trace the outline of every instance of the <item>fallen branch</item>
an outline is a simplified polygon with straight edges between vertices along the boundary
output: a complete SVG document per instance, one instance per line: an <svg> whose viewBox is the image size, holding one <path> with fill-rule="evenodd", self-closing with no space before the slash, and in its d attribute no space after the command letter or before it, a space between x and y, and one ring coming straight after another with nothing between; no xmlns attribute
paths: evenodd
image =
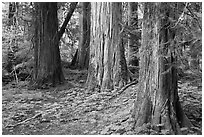
<svg viewBox="0 0 204 137"><path fill-rule="evenodd" d="M8 125L4 127L7 128L13 128L19 125L23 124L28 121L32 119L34 119L38 117L41 117L42 115L42 113L39 113L37 114L32 117L18 123L14 125Z"/></svg>
<svg viewBox="0 0 204 137"><path fill-rule="evenodd" d="M116 97L121 94L129 87L133 85L135 85L139 82L138 81L134 81L130 83L121 88L119 91L115 91L118 92L110 98L108 99L110 100Z"/></svg>

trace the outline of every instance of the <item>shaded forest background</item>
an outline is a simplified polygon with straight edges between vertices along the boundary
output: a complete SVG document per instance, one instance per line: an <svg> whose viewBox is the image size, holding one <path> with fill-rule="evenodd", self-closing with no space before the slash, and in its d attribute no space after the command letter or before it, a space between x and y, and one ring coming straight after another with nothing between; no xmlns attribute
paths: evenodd
<svg viewBox="0 0 204 137"><path fill-rule="evenodd" d="M177 61L170 64L177 69L176 77L178 77L178 94L185 113L194 127L190 129L181 126L181 131L173 128L173 132L168 131L166 125L158 124L151 126L147 121L141 127L137 122L133 122L136 118L129 116L137 110L136 97L136 91L143 88L138 80L143 80L141 75L145 74L142 68L145 60L142 56L142 50L145 44L144 38L147 36L149 41L157 42L154 36L145 35L145 26L153 30L156 28L146 25L144 20L151 22L150 17L154 20L157 16L157 12L163 13L163 11L156 11L151 14L148 9L148 14L145 14L145 7L151 9L151 6L140 3L131 3L125 2L109 6L104 4L104 10L100 15L97 11L100 5L89 3L80 3L58 2L56 7L57 15L58 28L52 24L52 21L48 22L48 27L56 29L59 33L62 31L58 45L60 52L60 64L62 68L63 76L54 82L49 80L44 82L35 79L42 75L39 70L36 76L36 41L41 41L40 35L36 38L37 29L43 22L39 23L40 17L37 13L43 11L42 5L31 2L2 2L2 61L3 107L3 134L201 134L202 120L202 13L202 3L180 3L182 8L176 9L173 4L167 3L167 7L175 9L174 13L170 13L169 18L169 22L173 22L172 30L168 29L168 34L174 34L169 31L175 31L174 35L169 47L170 51L174 51ZM90 44L94 45L95 39L99 41L103 39L105 43L112 39L106 39L106 35L94 31L94 27L100 28L103 33L106 23L97 26L97 20L108 21L110 17L114 21L121 20L117 25L109 24L115 41L110 47L114 49L107 53L115 55L113 58L106 57L106 51L102 55L99 50ZM113 86L108 82L101 80L98 84L94 78L104 79L108 77L105 72L106 68L102 71L91 63L95 63L102 67L106 59L109 60L119 59L120 63L112 64L114 79ZM107 16L107 11L110 7L110 16ZM99 58L94 58L90 55L96 55ZM141 128L132 129L135 125ZM106 43L101 48L106 49ZM70 20L66 19L70 13ZM122 45L117 47L117 42ZM107 68L107 74L111 73ZM95 19L96 22L90 22Z"/></svg>
<svg viewBox="0 0 204 137"><path fill-rule="evenodd" d="M31 22L35 19L33 17L34 11L33 4L27 3L18 3L13 7L13 11L9 11L9 3L4 3L2 14L2 29L3 33L2 42L2 65L3 83L13 80L17 81L22 79L23 80L31 78L30 76L33 70L32 69L34 61L34 52L33 48L34 38L34 24ZM202 46L201 45L202 36L201 29L201 10L199 6L195 3L193 3L188 11L183 12L180 19L177 23L177 29L179 29L177 36L178 41L179 39L178 50L180 64L178 62L177 66L179 69L179 75L184 75L187 73L195 74L195 76L201 77ZM60 41L60 52L62 64L66 65L70 67L77 67L75 66L71 66L67 63L71 63L73 59L77 49L79 48L79 40L82 32L80 30L79 19L82 13L82 8L78 5L71 18ZM128 46L128 33L132 30L134 26L128 25L128 11L127 6L126 2L123 6L123 10L122 19L126 30L124 34L125 52L127 61L132 60L128 58L133 58L139 55L136 53L129 55ZM58 16L59 26L61 26L64 20L69 9L69 3L58 3ZM139 15L139 26L132 33L135 31L141 31L141 15ZM129 68L134 67L133 65L129 65ZM134 35L142 35L140 33ZM142 14L140 10L139 14Z"/></svg>

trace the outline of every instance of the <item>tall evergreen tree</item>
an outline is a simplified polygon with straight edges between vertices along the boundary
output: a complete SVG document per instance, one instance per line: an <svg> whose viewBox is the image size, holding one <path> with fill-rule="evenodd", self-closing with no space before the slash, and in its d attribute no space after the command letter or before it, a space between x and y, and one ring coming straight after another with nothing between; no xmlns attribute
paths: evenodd
<svg viewBox="0 0 204 137"><path fill-rule="evenodd" d="M180 127L190 127L191 123L190 122L184 113L180 103L178 95L177 74L177 70L175 66L177 59L174 49L176 45L174 45L175 30L172 26L176 25L171 22L171 19L176 19L175 12L171 8L175 3L172 4L168 3L144 3L144 10L142 30L142 43L140 51L140 64L139 85L139 89L137 92L137 96L134 107L133 116L135 119L135 127L141 126L145 123L150 123L154 125L164 125L157 128L159 131L163 129L170 130L171 134L181 134Z"/></svg>

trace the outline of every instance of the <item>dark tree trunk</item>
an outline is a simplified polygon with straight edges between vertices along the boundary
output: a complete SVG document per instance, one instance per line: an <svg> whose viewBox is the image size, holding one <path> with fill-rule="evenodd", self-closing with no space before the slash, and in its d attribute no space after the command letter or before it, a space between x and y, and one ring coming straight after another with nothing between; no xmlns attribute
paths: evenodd
<svg viewBox="0 0 204 137"><path fill-rule="evenodd" d="M89 61L89 53L90 47L89 49L90 41L90 16L91 6L90 2L81 2L82 10L82 14L80 16L80 25L81 35L79 44L77 52L74 54L78 57L77 58L73 58L71 65L74 68L84 69L88 69Z"/></svg>
<svg viewBox="0 0 204 137"><path fill-rule="evenodd" d="M177 74L177 70L175 64L177 60L176 55L173 49L175 48L173 41L175 35L175 31L172 27L174 24L171 23L170 17L175 18L169 3L144 3L144 10L142 34L142 43L140 51L140 61L139 88L137 92L137 96L134 107L133 116L135 119L135 127L141 126L145 123L150 123L155 126L164 124L162 126L158 127L158 131L165 130L169 130L171 134L181 134L180 127L190 127L192 126L190 122L184 113L180 103L178 95Z"/></svg>
<svg viewBox="0 0 204 137"><path fill-rule="evenodd" d="M70 68L75 68L75 66L77 63L78 52L78 48L75 53L71 62Z"/></svg>
<svg viewBox="0 0 204 137"><path fill-rule="evenodd" d="M55 37L57 42L59 42L61 38L65 31L67 25L72 16L75 9L78 3L79 2L71 2L70 7L70 9L65 19L65 20L62 25L59 31L58 32L57 36L56 34L57 37Z"/></svg>
<svg viewBox="0 0 204 137"><path fill-rule="evenodd" d="M89 52L90 36L90 13L91 7L90 2L83 2L82 5L82 24L81 22L82 26L82 36L80 42L78 56L78 64L79 68L83 69L84 68L88 68Z"/></svg>
<svg viewBox="0 0 204 137"><path fill-rule="evenodd" d="M64 78L61 65L60 53L59 49L58 32L58 28L57 7L57 3L52 2L50 3L35 3L36 10L35 35L35 46L34 50L35 54L35 65L34 80L34 84L38 86L42 86L42 85L47 83L52 85L54 86L63 82L64 82Z"/></svg>
<svg viewBox="0 0 204 137"><path fill-rule="evenodd" d="M128 25L130 26L131 30L134 30L134 32L132 32L129 34L128 47L128 64L134 66L139 66L139 58L136 56L139 51L139 41L140 37L137 37L141 34L136 34L141 32L137 31L138 29L139 31L138 26L138 2L129 2L128 5L128 9L129 7L128 12L129 18Z"/></svg>
<svg viewBox="0 0 204 137"><path fill-rule="evenodd" d="M17 9L16 8L17 4L16 6L16 2L9 2L9 12L8 16L9 20L9 26L14 25L16 20L15 16L14 15Z"/></svg>

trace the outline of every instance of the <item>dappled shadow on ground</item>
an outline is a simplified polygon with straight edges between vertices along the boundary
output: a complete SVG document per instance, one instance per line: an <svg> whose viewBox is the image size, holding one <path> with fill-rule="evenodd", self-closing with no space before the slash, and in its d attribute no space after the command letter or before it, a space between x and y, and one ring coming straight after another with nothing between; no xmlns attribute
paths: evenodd
<svg viewBox="0 0 204 137"><path fill-rule="evenodd" d="M97 88L93 91L87 91L84 87L87 72L68 70L65 73L66 80L65 84L57 87L44 90L27 90L26 83L18 84L18 86L10 85L3 87L2 96L2 119L3 135L16 135L20 134L33 135L59 135L63 134L74 135L99 134L129 134L161 134L149 128L145 127L136 130L132 130L132 126L131 111L133 107L133 102L136 96L138 85L136 84L130 86L125 89L125 88L101 92ZM185 112L195 127L192 130L182 129L183 134L201 134L202 118L202 99L201 88L194 87L188 82L179 83L179 96Z"/></svg>

